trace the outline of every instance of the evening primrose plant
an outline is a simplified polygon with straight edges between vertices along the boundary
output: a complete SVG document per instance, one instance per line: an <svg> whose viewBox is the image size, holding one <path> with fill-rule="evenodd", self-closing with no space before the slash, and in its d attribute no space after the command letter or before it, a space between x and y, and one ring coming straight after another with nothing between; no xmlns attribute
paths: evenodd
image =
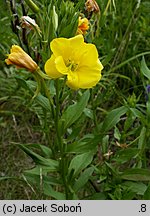
<svg viewBox="0 0 150 216"><path fill-rule="evenodd" d="M43 151L47 154L50 154L48 158L36 153L28 146L23 144L19 144L20 148L30 156L34 160L36 167L32 170L25 172L24 179L31 184L40 184L40 176L42 175L43 187L44 194L48 195L56 199L77 199L79 190L87 181L94 169L92 167L86 168L92 161L95 151L89 151L79 154L69 150L68 148L71 143L70 136L70 132L72 129L72 125L82 116L90 97L90 91L86 89L92 89L100 80L103 67L98 57L98 52L95 45L90 43L86 43L82 34L85 34L89 27L87 27L87 19L84 18L82 25L82 31L85 20L85 31L77 34L77 28L81 27L81 18L77 18L79 24L77 25L74 37L69 38L59 37L53 39L50 43L50 52L52 53L50 57L44 64L44 68L46 75L40 68L36 62L18 45L13 45L5 61L9 65L14 65L18 68L22 68L27 70L32 73L35 80L36 90L32 89L30 82L23 80L24 85L33 95L33 99L39 101L39 106L44 107L47 114L51 116L51 122L52 126L47 128L46 136L48 140L49 146L37 145ZM69 94L77 94L76 98L73 104L64 106L63 103L66 103L69 99ZM55 93L51 93L51 82L54 85ZM81 180L81 175L86 177L84 184ZM49 121L45 119L45 124L48 125ZM36 174L39 178L31 178ZM30 28L30 23L29 21L27 27ZM49 139L53 136L54 140ZM51 127L53 127L53 131L51 131ZM84 91L79 90L81 89L85 89Z"/></svg>

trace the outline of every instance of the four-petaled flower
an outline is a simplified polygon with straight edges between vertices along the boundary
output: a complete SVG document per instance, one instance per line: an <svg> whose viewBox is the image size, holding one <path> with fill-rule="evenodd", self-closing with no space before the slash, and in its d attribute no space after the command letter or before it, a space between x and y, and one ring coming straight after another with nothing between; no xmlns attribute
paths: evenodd
<svg viewBox="0 0 150 216"><path fill-rule="evenodd" d="M33 60L21 47L17 45L13 45L10 51L11 53L9 54L7 59L5 59L5 62L9 65L11 64L16 66L18 68L24 68L32 72L36 71L38 67L38 65Z"/></svg>
<svg viewBox="0 0 150 216"><path fill-rule="evenodd" d="M86 34L86 33L89 28L89 22L87 18L83 18L79 17L79 21L78 25L77 34L84 34L82 35Z"/></svg>
<svg viewBox="0 0 150 216"><path fill-rule="evenodd" d="M81 34L74 37L68 39L64 38L59 38L53 39L53 40L50 45L51 49L53 53L51 57L47 61L45 65L45 70L48 75L52 78L57 78L61 77L66 74L67 78L66 84L72 89L78 89L80 88L85 89L90 88L94 86L98 83L101 78L101 70L104 68L98 58L98 53L96 48L95 45L85 43L84 40L83 36Z"/></svg>

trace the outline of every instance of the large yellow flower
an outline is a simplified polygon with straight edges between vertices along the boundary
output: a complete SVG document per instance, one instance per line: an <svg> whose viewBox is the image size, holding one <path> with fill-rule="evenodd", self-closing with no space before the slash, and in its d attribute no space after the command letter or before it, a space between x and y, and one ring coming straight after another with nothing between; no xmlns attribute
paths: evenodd
<svg viewBox="0 0 150 216"><path fill-rule="evenodd" d="M68 76L67 77L67 81L66 83L70 88L74 89L78 89L80 88L85 89L90 88L94 86L98 83L101 78L101 71L103 67L98 58L98 53L96 48L95 45L85 43L82 35L78 35L74 37L69 39L63 38L57 38L52 41L50 45L51 49L53 53L51 57L47 61L45 65L45 70L48 75L52 78L57 78L61 77L64 75Z"/></svg>
<svg viewBox="0 0 150 216"><path fill-rule="evenodd" d="M10 52L11 52L8 56L8 57L9 58L5 59L5 61L8 65L12 64L16 66L18 68L24 68L32 72L35 72L33 71L37 70L38 66L29 55L25 52L24 51L21 47L17 45L13 45Z"/></svg>

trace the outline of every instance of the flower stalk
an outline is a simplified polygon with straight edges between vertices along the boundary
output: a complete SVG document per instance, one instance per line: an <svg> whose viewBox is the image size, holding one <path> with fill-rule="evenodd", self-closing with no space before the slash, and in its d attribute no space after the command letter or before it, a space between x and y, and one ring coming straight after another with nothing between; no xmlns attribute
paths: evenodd
<svg viewBox="0 0 150 216"><path fill-rule="evenodd" d="M69 184L68 186L67 177L66 179L67 175L68 166L66 154L66 146L63 142L63 136L60 132L59 124L60 114L60 102L59 98L60 94L60 84L59 79L57 79L55 80L56 92L56 104L55 121L56 137L58 148L59 153L60 151L60 156L59 165L60 173L63 183L65 191L66 199L70 199Z"/></svg>

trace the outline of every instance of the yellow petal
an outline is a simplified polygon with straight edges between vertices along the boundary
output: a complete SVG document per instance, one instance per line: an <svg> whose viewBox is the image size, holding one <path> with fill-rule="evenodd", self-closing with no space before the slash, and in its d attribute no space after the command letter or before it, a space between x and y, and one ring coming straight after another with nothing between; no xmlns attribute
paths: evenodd
<svg viewBox="0 0 150 216"><path fill-rule="evenodd" d="M69 87L74 89L80 88L84 89L91 88L97 84L100 81L101 77L101 71L103 68L103 66L99 60L97 58L97 60L94 65L92 64L87 64L83 66L83 65L78 67L78 70L77 70L73 72L74 76L74 77L78 77L75 79L69 80L69 86L67 82L67 84ZM75 86L74 88L72 87Z"/></svg>
<svg viewBox="0 0 150 216"><path fill-rule="evenodd" d="M57 71L62 74L68 74L68 69L65 64L62 56L59 56L55 58L55 63Z"/></svg>
<svg viewBox="0 0 150 216"><path fill-rule="evenodd" d="M101 72L98 67L97 69L95 68L96 69L89 67L84 67L80 68L77 72L78 76L78 84L79 88L85 89L87 88L91 88L97 84L101 78Z"/></svg>
<svg viewBox="0 0 150 216"><path fill-rule="evenodd" d="M52 51L55 56L62 56L64 60L66 60L72 56L72 52L76 49L79 49L84 43L84 39L82 35L78 35L69 39L63 38L57 38L52 41L50 45Z"/></svg>
<svg viewBox="0 0 150 216"><path fill-rule="evenodd" d="M51 58L46 61L44 69L45 69L45 71L47 74L48 75L52 78L56 79L57 78L61 77L62 76L61 72L60 74L56 68L55 62L55 58L53 54L51 57Z"/></svg>
<svg viewBox="0 0 150 216"><path fill-rule="evenodd" d="M9 60L11 59L5 59L6 64L9 65L13 63Z"/></svg>
<svg viewBox="0 0 150 216"><path fill-rule="evenodd" d="M58 56L63 56L64 60L65 59L69 58L70 53L69 44L70 44L68 39L64 38L56 38L55 40L54 38L50 44L50 47L52 51L56 58Z"/></svg>
<svg viewBox="0 0 150 216"><path fill-rule="evenodd" d="M78 79L78 74L71 71L70 70L70 74L69 72L67 76L67 81L66 82L67 86L74 90L76 90L80 88L79 86Z"/></svg>
<svg viewBox="0 0 150 216"><path fill-rule="evenodd" d="M11 54L12 52L16 53L14 52L19 53L20 51L20 53L24 52L21 47L20 47L17 45L12 45L11 50Z"/></svg>
<svg viewBox="0 0 150 216"><path fill-rule="evenodd" d="M84 37L81 35L76 35L76 36L69 39L70 43L70 46L72 50L75 49L81 48L79 47L84 44L85 44L84 41Z"/></svg>
<svg viewBox="0 0 150 216"><path fill-rule="evenodd" d="M78 27L77 32L77 34L86 34L86 32L89 28L89 22L87 18L83 18L79 17Z"/></svg>
<svg viewBox="0 0 150 216"><path fill-rule="evenodd" d="M80 65L82 65L95 66L95 65L97 62L98 57L98 53L96 48L95 45L91 44L85 44L83 48L82 47L82 52L80 56Z"/></svg>

